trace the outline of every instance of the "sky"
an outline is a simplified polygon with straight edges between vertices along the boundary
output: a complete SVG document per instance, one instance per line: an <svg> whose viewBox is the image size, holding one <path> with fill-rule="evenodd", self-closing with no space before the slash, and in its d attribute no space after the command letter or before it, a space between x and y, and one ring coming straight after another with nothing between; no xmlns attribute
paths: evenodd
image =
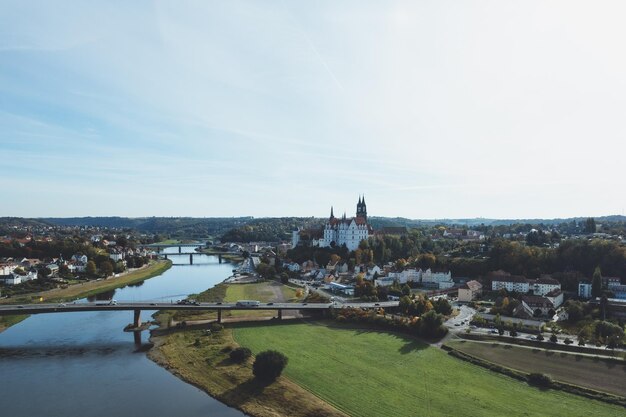
<svg viewBox="0 0 626 417"><path fill-rule="evenodd" d="M625 1L525 0L299 1L59 1L2 0L0 8L0 216L39 217L103 216L271 216L327 216L332 204L336 214L354 215L358 195L365 195L369 215L416 218L546 218L626 214L626 52Z"/></svg>

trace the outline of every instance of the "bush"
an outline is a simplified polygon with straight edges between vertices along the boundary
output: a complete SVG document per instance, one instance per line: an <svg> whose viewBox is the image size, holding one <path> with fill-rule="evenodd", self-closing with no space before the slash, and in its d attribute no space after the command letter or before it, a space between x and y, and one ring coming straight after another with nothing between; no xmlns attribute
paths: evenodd
<svg viewBox="0 0 626 417"><path fill-rule="evenodd" d="M564 341L565 344L568 345L572 344L573 342L570 338L566 338Z"/></svg>
<svg viewBox="0 0 626 417"><path fill-rule="evenodd" d="M550 337L550 342L555 343L559 342L558 341L558 339L556 335L556 334L552 334Z"/></svg>
<svg viewBox="0 0 626 417"><path fill-rule="evenodd" d="M528 376L528 383L532 385L543 387L549 387L552 385L552 381L550 377L541 373L530 373Z"/></svg>
<svg viewBox="0 0 626 417"><path fill-rule="evenodd" d="M212 323L210 327L211 332L219 332L223 330L224 328L225 327L221 324L217 323Z"/></svg>
<svg viewBox="0 0 626 417"><path fill-rule="evenodd" d="M232 351L233 350L233 346L228 345L224 347L221 350L222 353L227 353Z"/></svg>
<svg viewBox="0 0 626 417"><path fill-rule="evenodd" d="M251 355L251 350L245 347L238 347L231 351L230 352L229 356L232 361L237 363L241 363L248 359Z"/></svg>
<svg viewBox="0 0 626 417"><path fill-rule="evenodd" d="M544 337L541 333L537 335L536 340L541 341L545 340L544 339Z"/></svg>
<svg viewBox="0 0 626 417"><path fill-rule="evenodd" d="M279 377L288 362L288 358L283 354L277 351L269 350L260 353L257 355L253 365L253 373L258 380L269 382L273 381Z"/></svg>

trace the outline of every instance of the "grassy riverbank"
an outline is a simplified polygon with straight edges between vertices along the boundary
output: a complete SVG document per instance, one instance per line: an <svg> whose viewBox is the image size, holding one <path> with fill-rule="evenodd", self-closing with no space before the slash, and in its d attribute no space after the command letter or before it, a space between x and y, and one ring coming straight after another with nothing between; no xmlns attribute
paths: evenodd
<svg viewBox="0 0 626 417"><path fill-rule="evenodd" d="M53 302L70 301L78 298L82 298L143 281L150 278L160 275L172 266L171 261L167 260L161 260L150 263L146 266L125 274L119 277L110 277L105 279L89 281L69 286L66 288L58 288L46 291L21 295L21 296L2 300L3 303L20 303L39 302L40 298L43 298L43 302Z"/></svg>
<svg viewBox="0 0 626 417"><path fill-rule="evenodd" d="M207 336L203 329L207 326L196 327L190 326L185 330L163 330L154 332L151 339L156 345L148 354L150 358L182 379L203 390L215 398L252 416L259 417L341 417L345 415L283 376L270 385L264 385L257 382L252 376L252 359L243 364L235 364L230 361L228 353L236 344L232 336L232 330L228 329Z"/></svg>
<svg viewBox="0 0 626 417"><path fill-rule="evenodd" d="M111 278L72 285L66 288L59 288L42 292L26 294L16 297L0 300L4 304L24 304L40 302L58 302L69 301L94 295L114 289L137 283L162 274L172 266L171 261L165 260L156 261L146 266L116 278ZM28 317L28 315L19 315L17 316L4 316L0 317L0 331L20 322Z"/></svg>

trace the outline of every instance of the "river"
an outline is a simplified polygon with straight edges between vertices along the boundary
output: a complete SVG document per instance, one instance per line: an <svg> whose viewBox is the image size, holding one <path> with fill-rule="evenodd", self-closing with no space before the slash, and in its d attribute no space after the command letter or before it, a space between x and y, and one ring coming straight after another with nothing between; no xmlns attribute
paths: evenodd
<svg viewBox="0 0 626 417"><path fill-rule="evenodd" d="M2 415L14 417L31 416L61 417L120 416L149 417L181 415L186 417L207 416L245 416L239 411L228 407L193 386L182 381L147 358L145 353L138 352L132 333L123 332L123 327L132 321L132 312L120 311L116 312L86 312L34 315L0 334L0 404ZM222 281L231 274L233 265L229 263L220 264L216 256L194 255L194 265L177 265L189 261L189 256L170 256L175 265L160 276L152 278L138 285L116 290L110 296L119 301L175 300L204 290ZM142 312L142 318L146 321L153 312ZM144 344L148 336L145 331L142 336Z"/></svg>

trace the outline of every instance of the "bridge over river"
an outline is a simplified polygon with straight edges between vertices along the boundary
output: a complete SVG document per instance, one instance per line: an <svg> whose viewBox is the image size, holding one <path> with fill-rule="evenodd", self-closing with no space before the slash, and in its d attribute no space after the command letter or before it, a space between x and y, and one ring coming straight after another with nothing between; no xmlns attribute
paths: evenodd
<svg viewBox="0 0 626 417"><path fill-rule="evenodd" d="M245 306L234 303L206 303L184 304L157 302L112 302L107 304L97 303L60 303L12 305L0 305L0 315L59 313L94 311L134 311L133 327L139 328L141 324L141 311L166 310L212 311L218 312L217 322L221 322L223 310L276 310L280 320L284 310L321 311L328 311L332 308L394 308L400 304L396 301L386 301L388 302L365 303L261 303L257 306Z"/></svg>

